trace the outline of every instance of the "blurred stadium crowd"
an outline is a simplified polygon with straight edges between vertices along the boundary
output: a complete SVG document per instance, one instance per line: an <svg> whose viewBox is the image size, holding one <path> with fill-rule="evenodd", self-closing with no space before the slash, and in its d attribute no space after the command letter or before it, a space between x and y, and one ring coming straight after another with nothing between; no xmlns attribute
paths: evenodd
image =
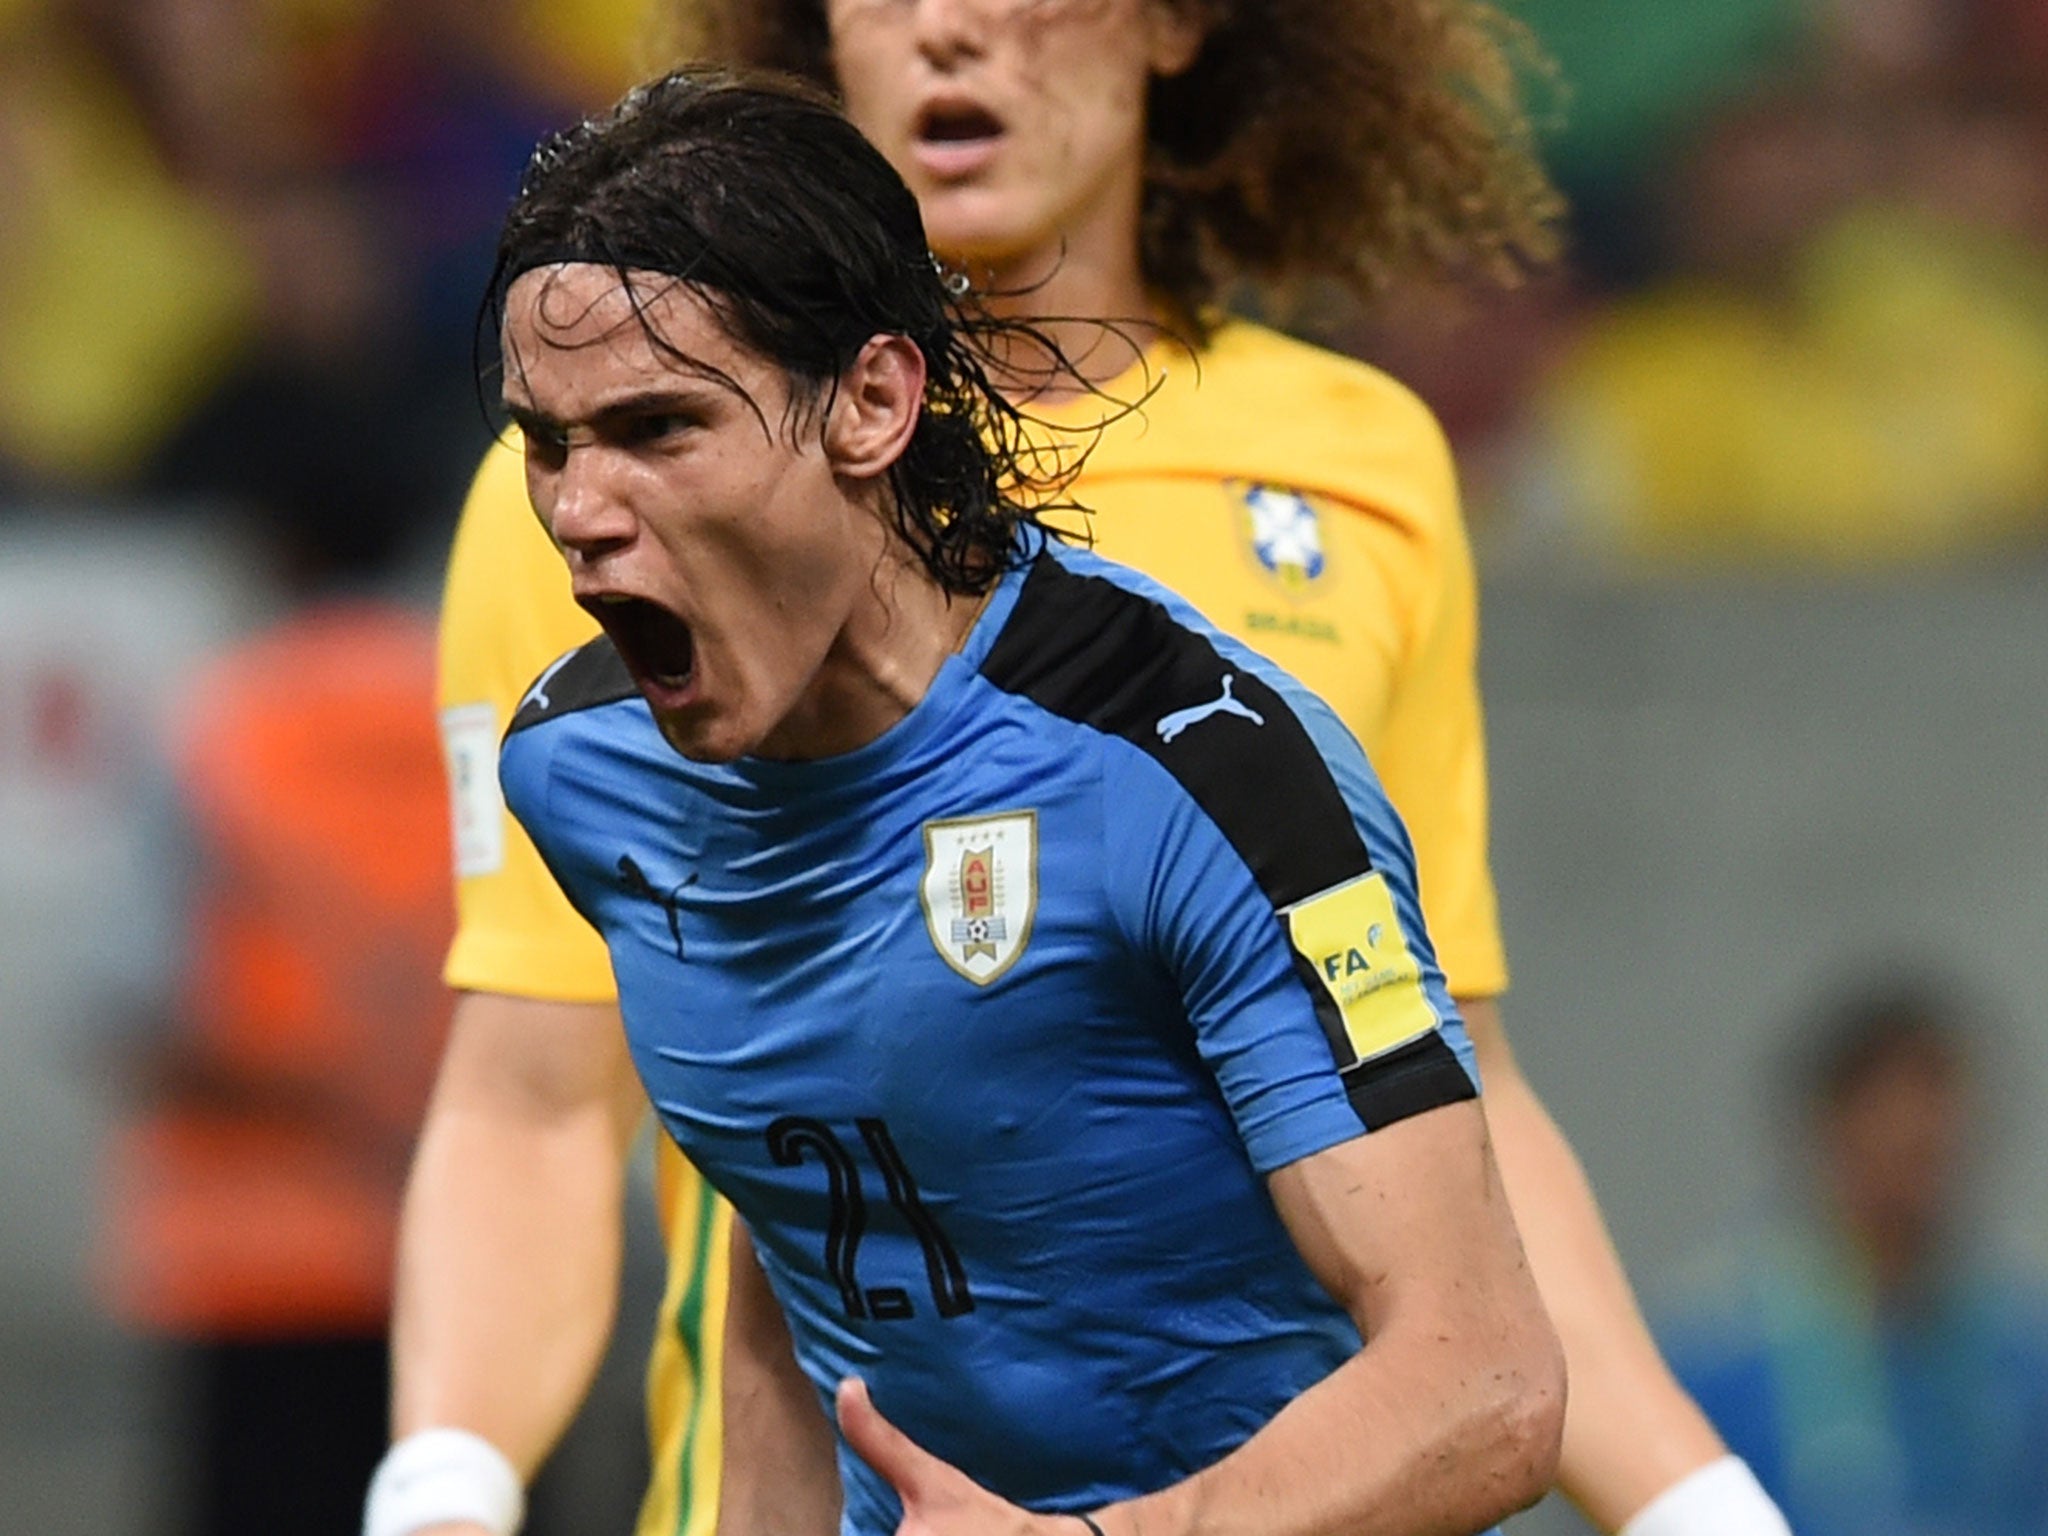
<svg viewBox="0 0 2048 1536"><path fill-rule="evenodd" d="M635 33L617 4L499 6L455 0L392 4L371 0L21 0L0 13L1 314L11 338L0 366L0 473L19 495L199 500L417 528L456 500L478 443L470 325L498 216L536 137L605 97L627 76L619 40Z"/></svg>
<svg viewBox="0 0 2048 1536"><path fill-rule="evenodd" d="M0 917L9 927L0 1008L10 1047L61 1037L59 1089L0 1088L0 1134L35 1149L0 1186L19 1227L56 1233L54 1258L0 1261L0 1293L27 1328L95 1246L74 1179L44 1184L36 1158L86 1167L142 1056L133 1017L175 1008L193 913L164 911L164 800L190 793L156 715L229 640L341 590L379 589L394 696L427 698L425 612L463 488L490 431L474 371L475 311L499 217L532 143L663 61L658 0L0 0L0 849ZM1915 579L2048 558L2048 4L2010 0L1505 0L1535 41L1528 62L1555 173L1572 206L1568 260L1502 300L1408 290L1367 314L1318 292L1244 301L1402 377L1437 409L1457 446L1481 568L1493 580L1555 579L1565 604L1590 581L1659 584L1727 575ZM424 1093L424 1055L353 1088L388 1144ZM66 1372L0 1330L0 1379L57 1380ZM0 1391L0 1472L29 1417ZM79 919L125 891L120 943ZM75 968L68 986L30 975L30 962ZM404 1155L385 1145L378 1174L392 1187ZM1513 729L1517 705L1490 680L1489 698ZM2026 606L1987 633L2027 635ZM1508 901L1519 893L1512 843L1502 863ZM361 1252L383 1274L389 1233ZM1541 944L1523 971L1542 992ZM370 815L335 800L320 815Z"/></svg>
<svg viewBox="0 0 2048 1536"><path fill-rule="evenodd" d="M1462 444L1483 546L1638 561L1876 565L1954 557L2040 537L2048 494L2048 265L2048 12L2023 0L1729 0L1613 8L1578 0L1530 0L1516 7L1560 66L1554 168L1575 210L1569 273L1454 329L1395 316L1385 360L1432 398Z"/></svg>

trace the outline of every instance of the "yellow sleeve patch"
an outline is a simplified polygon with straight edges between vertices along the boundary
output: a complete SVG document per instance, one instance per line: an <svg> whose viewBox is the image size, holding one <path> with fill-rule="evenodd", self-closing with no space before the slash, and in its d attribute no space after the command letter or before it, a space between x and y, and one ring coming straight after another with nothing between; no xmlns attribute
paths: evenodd
<svg viewBox="0 0 2048 1536"><path fill-rule="evenodd" d="M1283 913L1292 941L1340 1012L1347 1036L1359 1061L1371 1060L1438 1027L1439 1020L1423 988L1420 964L1407 944L1385 876L1374 872L1299 902Z"/></svg>

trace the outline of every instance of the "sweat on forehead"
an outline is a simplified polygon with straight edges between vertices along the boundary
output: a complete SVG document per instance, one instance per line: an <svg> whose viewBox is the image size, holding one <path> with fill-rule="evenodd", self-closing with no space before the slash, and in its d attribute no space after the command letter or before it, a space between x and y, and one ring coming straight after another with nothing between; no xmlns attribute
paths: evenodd
<svg viewBox="0 0 2048 1536"><path fill-rule="evenodd" d="M746 344L733 330L719 292L698 281L665 271L638 267L619 269L605 262L572 257L530 268L507 286L504 323L508 329L516 318L527 323L544 342L572 348L600 345L636 326L664 353L678 352L672 333L678 312L708 316L721 332L740 345Z"/></svg>
<svg viewBox="0 0 2048 1536"><path fill-rule="evenodd" d="M620 272L600 263L570 262L531 269L508 292L500 340L506 401L516 418L550 422L561 407L549 398L569 379L579 380L582 391L596 387L606 410L630 396L666 395L686 378L705 382L738 397L768 432L772 431L760 399L761 365L781 376L780 394L796 422L819 397L818 381L779 367L736 334L712 291L664 273L635 270ZM543 354L563 354L574 370L566 375Z"/></svg>

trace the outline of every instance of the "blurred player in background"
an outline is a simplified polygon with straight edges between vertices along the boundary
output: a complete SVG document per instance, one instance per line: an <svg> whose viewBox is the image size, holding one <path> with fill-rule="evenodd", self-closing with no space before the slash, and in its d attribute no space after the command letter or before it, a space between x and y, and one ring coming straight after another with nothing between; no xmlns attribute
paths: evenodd
<svg viewBox="0 0 2048 1536"><path fill-rule="evenodd" d="M199 1536L350 1532L356 1496L386 1441L389 1315L399 1199L453 1001L438 975L439 953L454 925L440 849L449 801L433 732L434 638L430 616L370 584L387 573L400 531L342 496L274 499L271 516L300 606L212 661L180 700L170 749L185 936L175 987L151 1028L123 1043L128 1106L109 1151L101 1275L113 1311L139 1332L168 1343L183 1396L173 1419L187 1530Z"/></svg>
<svg viewBox="0 0 2048 1536"><path fill-rule="evenodd" d="M1717 1246L1716 1258L1660 1329L1675 1369L1806 1536L1967 1532L1974 1536L2031 1536L2048 1529L2048 1289L2036 1267L1990 1251L1976 1225L1972 1182L1981 1176L1995 1074L2007 1071L1974 1018L1966 989L1941 974L1887 974L1881 963L1862 966L1857 984L1828 996L1797 1035L1804 1060L1786 1077L1795 1164L1787 1201L1771 1221Z"/></svg>
<svg viewBox="0 0 2048 1536"><path fill-rule="evenodd" d="M1516 1214L1573 1369L1562 1484L1602 1528L1652 1536L1779 1531L1777 1513L1669 1376L1650 1341L1575 1156L1514 1064L1495 1001L1507 982L1489 873L1473 576L1446 445L1424 406L1383 374L1223 316L1218 301L1231 281L1333 277L1371 295L1402 277L1504 276L1551 251L1554 200L1528 148L1511 62L1518 33L1487 6L1410 0L1307 0L1252 9L1132 0L793 0L692 14L694 52L787 69L832 88L918 195L934 248L970 276L976 301L997 312L1074 318L1053 328L1099 393L1145 406L1106 425L1075 490L1101 551L1159 577L1328 699L1363 743L1415 838L1430 927L1480 1053L1491 1122ZM515 444L484 464L456 540L443 623L443 723L457 784L462 921L446 974L465 993L409 1196L397 1345L396 1429L456 1425L475 1430L528 1476L570 1413L601 1349L612 1311L624 1150L643 1111L624 1053L603 945L562 899L495 797L495 744L529 679L594 628L563 595L555 555L527 507ZM650 1385L656 1471L642 1534L711 1530L726 1217L677 1157L665 1152L661 1174L673 1265ZM1037 413L1081 429L1104 421L1103 403L1021 356L1009 387Z"/></svg>

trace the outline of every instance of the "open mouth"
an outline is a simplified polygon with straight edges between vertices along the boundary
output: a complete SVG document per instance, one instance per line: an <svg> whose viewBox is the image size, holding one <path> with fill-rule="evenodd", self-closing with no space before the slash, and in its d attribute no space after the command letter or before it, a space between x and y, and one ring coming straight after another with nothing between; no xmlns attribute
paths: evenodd
<svg viewBox="0 0 2048 1536"><path fill-rule="evenodd" d="M920 115L917 125L917 137L923 143L937 145L966 145L999 138L1005 130L1001 121L985 109L975 105L962 103L946 103L927 107Z"/></svg>
<svg viewBox="0 0 2048 1536"><path fill-rule="evenodd" d="M694 665L694 641L687 623L661 605L643 598L618 594L604 594L582 599L582 605L598 621L635 678L667 690L679 690L689 683Z"/></svg>

